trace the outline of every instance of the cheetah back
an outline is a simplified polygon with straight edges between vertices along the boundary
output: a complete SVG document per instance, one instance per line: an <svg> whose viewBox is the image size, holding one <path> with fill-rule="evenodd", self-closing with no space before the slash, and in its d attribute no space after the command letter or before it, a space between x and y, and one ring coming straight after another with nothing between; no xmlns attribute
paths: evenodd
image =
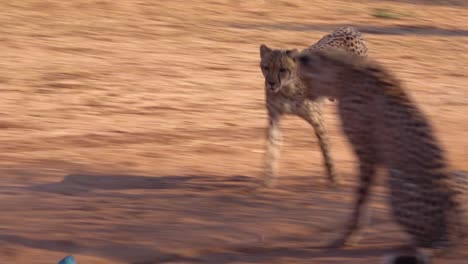
<svg viewBox="0 0 468 264"><path fill-rule="evenodd" d="M323 37L316 43L312 45L307 49L311 50L329 48L329 47L338 48L342 49L360 56L367 56L368 50L365 39L359 31L352 27L348 26L340 27L333 32Z"/></svg>

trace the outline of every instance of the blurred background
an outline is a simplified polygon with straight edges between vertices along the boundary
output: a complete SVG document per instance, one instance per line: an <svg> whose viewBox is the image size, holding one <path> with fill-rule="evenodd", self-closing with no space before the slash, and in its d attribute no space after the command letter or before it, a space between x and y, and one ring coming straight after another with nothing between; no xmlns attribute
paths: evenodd
<svg viewBox="0 0 468 264"><path fill-rule="evenodd" d="M468 128L468 26L468 2L464 0L351 1L329 0L265 0L123 1L91 0L61 1L18 0L0 2L0 144L3 150L0 154L0 263L54 263L67 254L73 254L79 263L314 263L377 263L387 248L406 240L388 216L383 185L378 183L371 202L372 220L360 245L355 248L324 252L313 247L324 244L346 221L353 198L353 187L356 182L355 160L340 130L333 103L327 102L324 111L338 173L345 179L345 185L337 190L327 189L321 155L312 128L294 116L283 120L284 142L281 154L278 188L256 193L245 192L262 176L266 117L263 80L259 66L259 46L263 43L274 48L306 48L341 25L352 25L362 32L368 43L369 55L393 70L431 120L453 166L460 170L468 170L465 132ZM444 263L461 263L468 253L462 250Z"/></svg>

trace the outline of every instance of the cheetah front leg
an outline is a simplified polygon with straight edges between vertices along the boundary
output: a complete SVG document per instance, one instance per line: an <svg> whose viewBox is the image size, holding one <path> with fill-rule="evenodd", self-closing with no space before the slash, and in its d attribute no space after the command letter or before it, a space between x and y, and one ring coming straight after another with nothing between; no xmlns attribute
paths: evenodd
<svg viewBox="0 0 468 264"><path fill-rule="evenodd" d="M313 128L319 144L323 158L324 165L327 173L328 181L334 186L339 184L339 180L336 174L333 161L330 153L330 149L328 135L324 125L323 126L321 110L317 109L312 109L301 116L304 120L310 124Z"/></svg>
<svg viewBox="0 0 468 264"><path fill-rule="evenodd" d="M263 185L265 187L273 187L275 183L277 175L276 176L278 164L277 164L279 156L282 143L282 137L279 125L280 114L269 114L268 126L267 131L266 141L265 160L265 167Z"/></svg>
<svg viewBox="0 0 468 264"><path fill-rule="evenodd" d="M370 188L373 182L374 177L376 168L375 156L371 155L358 154L360 162L360 182L356 193L357 197L355 202L351 217L347 223L347 225L344 230L344 233L336 240L328 246L334 248L343 246L347 244L355 244L359 238L357 232L360 226L359 223L361 219L363 209L366 202L367 201Z"/></svg>

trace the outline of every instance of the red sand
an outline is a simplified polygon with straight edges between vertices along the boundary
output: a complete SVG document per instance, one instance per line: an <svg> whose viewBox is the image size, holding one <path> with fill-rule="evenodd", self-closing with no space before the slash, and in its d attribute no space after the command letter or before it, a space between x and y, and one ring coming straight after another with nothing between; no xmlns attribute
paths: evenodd
<svg viewBox="0 0 468 264"><path fill-rule="evenodd" d="M326 250L319 248L331 239L346 221L353 198L352 186L356 183L355 161L342 134L331 102L326 105L326 122L332 141L332 151L338 171L346 180L346 185L338 190L326 189L321 157L312 128L297 118L286 118L283 123L285 141L282 153L278 188L254 194L250 191L262 173L262 158L266 121L262 78L258 65L258 47L262 43L275 47L305 48L339 25L351 24L363 31L369 43L370 55L392 68L431 119L454 167L467 171L468 89L468 22L466 5L424 5L417 1L340 1L336 0L244 1L91 1L41 1L23 0L0 4L0 83L2 87L0 99L1 157L0 202L0 263L51 264L72 253L80 264L133 263L378 263L385 252L405 241L405 236L388 216L383 186L375 188L371 204L372 220L364 229L366 233L359 246L337 250ZM468 251L462 248L449 259L437 263L462 263L468 256ZM378 18L378 7L400 14L398 19Z"/></svg>

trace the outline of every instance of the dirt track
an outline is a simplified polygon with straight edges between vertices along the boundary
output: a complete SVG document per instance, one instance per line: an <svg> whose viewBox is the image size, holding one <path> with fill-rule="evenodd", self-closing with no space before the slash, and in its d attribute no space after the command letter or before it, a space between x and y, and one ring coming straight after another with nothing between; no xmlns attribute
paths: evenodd
<svg viewBox="0 0 468 264"><path fill-rule="evenodd" d="M0 207L0 263L54 263L67 254L74 254L79 264L128 263L377 263L385 252L405 239L388 217L383 187L376 187L372 202L372 221L366 228L367 233L359 246L335 251L319 249L330 237L329 231L338 228L346 220L352 200L352 188L355 182L354 159L339 129L332 102L326 105L326 123L331 135L334 158L339 172L346 180L346 185L338 191L325 188L321 156L311 128L299 119L290 117L283 121L285 141L281 158L280 185L277 189L254 194L248 192L262 172L263 135L266 126L262 77L258 68L260 43L276 47L306 47L339 25L350 24L363 31L369 43L370 55L392 68L431 119L454 167L460 170L468 170L465 132L468 128L468 29L467 6L461 1L451 1L453 5L424 5L417 1L362 1L355 3L333 0L299 1L154 1L41 1L23 0L0 3L0 104L1 152ZM374 17L377 7L403 14L397 20ZM450 259L437 263L462 263L468 252L462 248Z"/></svg>

